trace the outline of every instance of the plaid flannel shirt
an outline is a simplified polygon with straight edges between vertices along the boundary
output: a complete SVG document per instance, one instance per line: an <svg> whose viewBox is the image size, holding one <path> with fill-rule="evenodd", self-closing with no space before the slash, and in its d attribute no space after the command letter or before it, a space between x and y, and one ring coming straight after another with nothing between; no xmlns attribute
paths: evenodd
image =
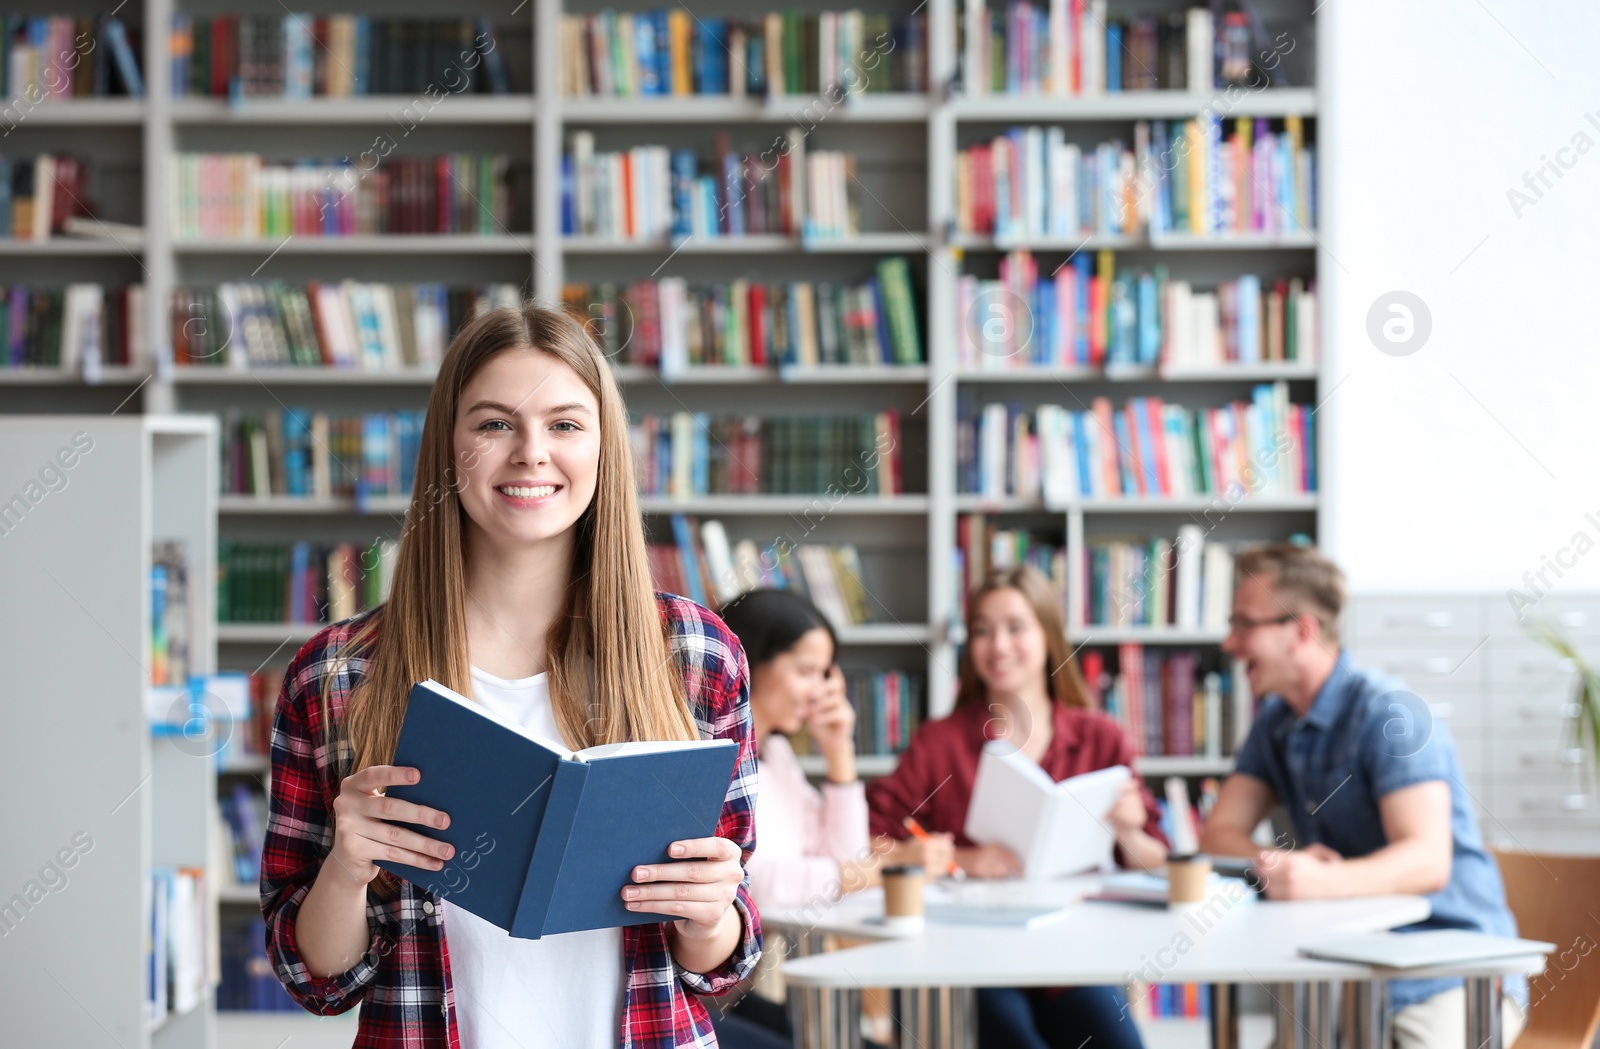
<svg viewBox="0 0 1600 1049"><path fill-rule="evenodd" d="M362 1004L355 1049L460 1049L447 943L438 898L407 880L394 900L381 900L369 892L366 913L371 939L367 950L351 969L333 976L317 977L307 969L298 946L295 920L333 842L332 806L341 786L340 765L324 743L321 692L332 674L331 703L336 720L368 664L359 654L338 668L335 656L372 610L322 630L297 653L288 670L274 718L270 802L260 884L268 957L291 996L311 1013L336 1014ZM748 703L748 666L738 639L715 614L684 597L657 592L657 602L685 676L686 694L701 736L735 739L740 753L715 833L739 844L746 865L755 846L756 753ZM716 1046L716 1038L699 995L722 995L751 974L760 956L762 940L758 912L748 892L748 875L737 891L735 906L742 919L741 940L729 960L705 975L687 972L675 963L669 951L666 923L631 926L624 929L625 990L618 1044L629 1049Z"/></svg>

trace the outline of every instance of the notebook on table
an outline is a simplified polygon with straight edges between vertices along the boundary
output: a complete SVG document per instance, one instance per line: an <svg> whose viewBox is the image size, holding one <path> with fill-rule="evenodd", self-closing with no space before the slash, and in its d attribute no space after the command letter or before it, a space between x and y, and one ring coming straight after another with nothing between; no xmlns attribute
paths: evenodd
<svg viewBox="0 0 1600 1049"><path fill-rule="evenodd" d="M1031 930L1055 923L1066 917L1070 908L1065 906L1013 904L952 903L931 903L926 906L927 921L932 923L986 925L1020 928Z"/></svg>
<svg viewBox="0 0 1600 1049"><path fill-rule="evenodd" d="M620 892L640 864L670 861L666 850L673 841L714 835L738 755L733 740L644 741L605 745L576 752L503 719L431 679L413 686L392 765L417 767L420 782L389 787L386 795L441 810L451 817L445 830L404 822L399 825L455 846L455 855L438 871L380 859L377 865L522 938L672 920L675 916L628 910Z"/></svg>
<svg viewBox="0 0 1600 1049"><path fill-rule="evenodd" d="M1548 953L1556 949L1553 943L1485 934L1469 930L1441 929L1404 933L1392 932L1333 938L1302 945L1298 952L1309 957L1401 969L1431 967L1467 962Z"/></svg>
<svg viewBox="0 0 1600 1049"><path fill-rule="evenodd" d="M1125 766L1114 766L1056 782L1015 746L1005 741L990 741L983 749L964 828L967 837L980 844L1003 844L1023 862L1025 879L1040 880L1075 874L1110 863L1115 837L1107 816L1132 772Z"/></svg>

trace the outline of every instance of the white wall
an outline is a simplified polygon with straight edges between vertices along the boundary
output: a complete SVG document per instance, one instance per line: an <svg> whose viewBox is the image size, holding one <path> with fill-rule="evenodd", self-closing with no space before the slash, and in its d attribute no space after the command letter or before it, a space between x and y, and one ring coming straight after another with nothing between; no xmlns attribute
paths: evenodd
<svg viewBox="0 0 1600 1049"><path fill-rule="evenodd" d="M1319 263L1326 316L1325 357L1324 545L1345 567L1354 591L1477 590L1503 592L1559 553L1573 566L1545 576L1556 590L1600 589L1600 340L1595 323L1600 292L1600 3L1580 0L1328 0L1318 13L1323 242ZM1379 352L1367 335L1367 311L1378 296L1399 289L1419 295L1432 315L1432 333L1422 349L1404 357ZM1508 193L1580 133L1593 143L1538 200L1515 215ZM1569 548L1580 531L1595 548L1581 555Z"/></svg>

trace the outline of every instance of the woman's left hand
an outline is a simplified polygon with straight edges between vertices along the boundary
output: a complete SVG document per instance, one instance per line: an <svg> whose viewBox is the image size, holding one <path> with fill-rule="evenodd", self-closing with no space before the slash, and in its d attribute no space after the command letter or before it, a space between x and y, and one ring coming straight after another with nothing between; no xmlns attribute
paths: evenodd
<svg viewBox="0 0 1600 1049"><path fill-rule="evenodd" d="M676 841L669 847L669 856L688 858L677 861L642 865L634 868L634 882L621 891L629 909L678 916L675 925L680 936L691 938L708 938L716 935L733 903L744 874L739 846L722 836Z"/></svg>
<svg viewBox="0 0 1600 1049"><path fill-rule="evenodd" d="M1120 839L1133 832L1143 830L1147 821L1147 815L1139 782L1131 778L1125 785L1109 812L1108 817L1117 838Z"/></svg>

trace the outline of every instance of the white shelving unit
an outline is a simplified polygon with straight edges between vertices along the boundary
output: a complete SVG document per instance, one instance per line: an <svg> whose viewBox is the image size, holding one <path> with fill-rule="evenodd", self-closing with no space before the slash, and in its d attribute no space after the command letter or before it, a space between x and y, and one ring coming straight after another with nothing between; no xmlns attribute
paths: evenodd
<svg viewBox="0 0 1600 1049"><path fill-rule="evenodd" d="M109 1038L127 1049L205 1049L216 1043L213 996L189 1012L147 1021L144 1005L147 914L141 893L153 865L210 866L215 809L215 757L203 741L153 735L148 717L152 542L180 538L187 544L195 628L189 651L196 673L215 669L213 589L205 584L215 573L216 426L207 417L101 416L0 417L0 490L32 504L19 518L15 499L7 504L0 567L9 598L0 612L0 653L13 706L0 784L12 800L0 873L6 894L7 948L0 952L0 976L11 1004L6 1036L18 1044L99 1044ZM83 835L88 841L69 869L45 873ZM215 957L216 907L208 906L211 955ZM26 886L42 884L53 890L31 901ZM42 488L41 480L52 467L63 480ZM67 469L64 449L82 452Z"/></svg>

